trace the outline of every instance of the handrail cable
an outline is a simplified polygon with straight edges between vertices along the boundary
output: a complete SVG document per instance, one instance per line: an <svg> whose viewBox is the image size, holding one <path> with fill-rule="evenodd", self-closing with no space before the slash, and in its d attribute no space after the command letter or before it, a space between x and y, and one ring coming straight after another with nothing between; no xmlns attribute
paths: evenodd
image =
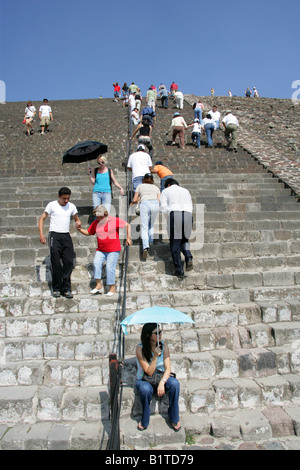
<svg viewBox="0 0 300 470"><path fill-rule="evenodd" d="M123 284L123 295L121 313L118 326L119 330L118 341L119 350L118 353L119 359L116 358L116 364L113 365L116 367L116 375L114 378L114 383L113 390L110 391L111 401L111 426L110 435L107 446L107 450L120 450L120 428L119 424L122 398L123 386L122 379L121 379L125 353L125 339L124 334L120 325L121 321L125 318L126 311L127 275L129 252L129 247L127 244L124 251L125 259L123 266L122 280ZM126 219L129 224L131 221L131 217L129 214L129 197L132 193L132 181L128 177L127 165L125 165L126 182L127 192ZM128 137L127 147L126 164L131 152L132 123L130 113L130 105L128 108Z"/></svg>

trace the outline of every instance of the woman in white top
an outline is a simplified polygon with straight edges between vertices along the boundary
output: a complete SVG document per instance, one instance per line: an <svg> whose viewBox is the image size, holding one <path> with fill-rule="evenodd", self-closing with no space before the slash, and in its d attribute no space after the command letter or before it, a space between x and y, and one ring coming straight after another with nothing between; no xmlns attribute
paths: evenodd
<svg viewBox="0 0 300 470"><path fill-rule="evenodd" d="M32 125L33 119L36 113L36 108L33 106L31 101L29 100L25 109L25 114L24 119L26 126L26 135L28 136L31 134L33 134L33 129Z"/></svg>
<svg viewBox="0 0 300 470"><path fill-rule="evenodd" d="M167 133L167 135L170 130L172 130L172 141L171 145L176 145L175 141L177 134L179 134L180 144L180 148L184 149L185 148L184 139L184 131L187 127L187 125L183 117L177 112L175 113L174 113L171 125Z"/></svg>
<svg viewBox="0 0 300 470"><path fill-rule="evenodd" d="M134 195L131 205L136 204L140 201L141 232L142 241L143 247L143 258L146 259L148 254L149 249L149 245L153 242L154 228L154 224L159 211L159 206L160 192L159 188L154 185L153 175L150 173L144 175L143 183L138 186Z"/></svg>
<svg viewBox="0 0 300 470"><path fill-rule="evenodd" d="M200 148L201 146L201 142L200 140L202 128L200 122L198 118L196 118L195 120L194 118L194 123L187 126L189 129L189 127L193 127L192 133L191 137L194 145L196 146L194 147Z"/></svg>

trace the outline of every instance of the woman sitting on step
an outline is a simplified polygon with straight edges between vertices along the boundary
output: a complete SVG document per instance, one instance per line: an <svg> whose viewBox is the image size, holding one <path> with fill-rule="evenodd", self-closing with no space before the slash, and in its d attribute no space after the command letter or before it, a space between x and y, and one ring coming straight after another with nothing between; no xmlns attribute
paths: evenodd
<svg viewBox="0 0 300 470"><path fill-rule="evenodd" d="M148 427L151 413L150 404L154 391L160 398L169 391L169 403L168 414L172 428L177 432L182 428L179 419L179 399L180 385L178 381L171 372L171 365L169 349L166 343L161 340L161 334L156 323L148 323L143 326L141 337L141 343L136 347L137 367L137 375L136 388L139 393L142 406L142 418L138 425L138 430L143 431Z"/></svg>
<svg viewBox="0 0 300 470"><path fill-rule="evenodd" d="M119 229L126 227L127 235L126 244L131 246L130 225L125 221L116 217L109 216L107 209L103 206L98 206L93 210L96 219L87 230L81 228L81 226L77 227L80 233L87 236L97 235L97 241L98 245L94 260L94 277L96 281L96 286L91 292L92 295L103 293L102 278L102 265L106 260L106 271L107 275L106 284L110 287L107 296L112 296L116 293L115 284L115 272L119 256L121 249L121 245L119 237Z"/></svg>

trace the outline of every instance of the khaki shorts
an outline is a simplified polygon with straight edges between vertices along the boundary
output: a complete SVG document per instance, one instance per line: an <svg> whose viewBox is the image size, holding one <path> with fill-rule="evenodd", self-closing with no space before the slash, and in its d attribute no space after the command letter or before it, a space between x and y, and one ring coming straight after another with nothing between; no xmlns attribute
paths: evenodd
<svg viewBox="0 0 300 470"><path fill-rule="evenodd" d="M42 117L40 122L40 126L49 126L50 124L50 118L46 116Z"/></svg>

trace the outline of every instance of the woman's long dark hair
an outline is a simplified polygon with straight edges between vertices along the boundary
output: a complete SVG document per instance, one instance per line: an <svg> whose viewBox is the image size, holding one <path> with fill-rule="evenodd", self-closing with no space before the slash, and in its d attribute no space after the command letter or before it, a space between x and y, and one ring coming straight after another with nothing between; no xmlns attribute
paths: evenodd
<svg viewBox="0 0 300 470"><path fill-rule="evenodd" d="M142 182L145 183L150 184L154 184L154 179L152 174L150 173L148 173L144 175Z"/></svg>
<svg viewBox="0 0 300 470"><path fill-rule="evenodd" d="M152 352L150 342L150 338L152 334L152 332L159 326L155 323L148 323L143 326L143 328L141 334L142 349L142 353L145 358L148 362L150 362L152 357Z"/></svg>

